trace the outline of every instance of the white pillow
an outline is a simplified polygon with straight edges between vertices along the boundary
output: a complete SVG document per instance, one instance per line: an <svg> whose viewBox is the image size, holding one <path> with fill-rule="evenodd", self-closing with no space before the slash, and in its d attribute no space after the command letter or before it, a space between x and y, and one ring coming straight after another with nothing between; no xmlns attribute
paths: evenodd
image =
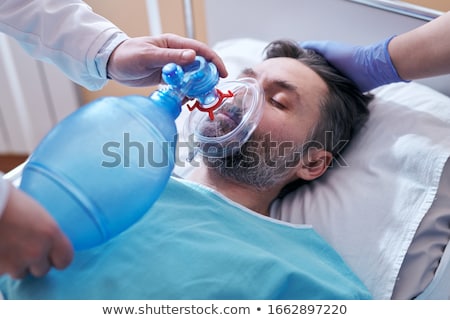
<svg viewBox="0 0 450 320"><path fill-rule="evenodd" d="M413 82L408 84L402 83L390 85L374 90L376 97L370 107L371 115L367 125L351 143L342 156L348 166L331 168L322 178L293 192L273 205L272 215L285 221L310 224L337 250L366 285L376 299L390 299L402 264L421 221L430 208L438 191L440 178L450 152L450 98L422 85ZM235 77L242 68L251 66L262 59L262 51L268 42L244 38L220 42L214 48L224 60L230 72L230 77ZM439 253L428 257L429 264L436 266L440 257ZM417 283L427 273L435 271L427 267L422 273L416 273ZM437 226L429 223L424 224L426 233ZM426 236L415 237L422 240L421 246L428 241ZM414 282L414 279L398 279L405 281ZM446 244L438 243L441 248ZM447 225L447 237L450 231ZM421 261L418 267L424 267Z"/></svg>
<svg viewBox="0 0 450 320"><path fill-rule="evenodd" d="M376 91L376 99L371 105L371 115L367 125L353 141L343 155L349 166L345 167L333 168L322 178L289 195L273 208L281 219L297 223L309 223L332 244L360 277L377 299L390 299L399 274L399 271L409 247L421 221L430 208L436 196L443 168L450 153L450 122L450 99L418 84L412 83L391 85ZM428 270L424 270L413 278L399 280L412 282L419 281ZM429 255L430 263L441 257ZM442 113L438 118L430 113L436 106L435 114Z"/></svg>

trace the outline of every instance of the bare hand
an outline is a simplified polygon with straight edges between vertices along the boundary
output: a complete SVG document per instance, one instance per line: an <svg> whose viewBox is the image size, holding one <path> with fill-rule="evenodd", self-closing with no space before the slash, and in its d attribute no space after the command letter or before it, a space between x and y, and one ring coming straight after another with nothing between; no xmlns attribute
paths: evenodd
<svg viewBox="0 0 450 320"><path fill-rule="evenodd" d="M30 197L18 189L11 187L7 205L2 217L0 219L0 274L7 274L16 279L22 278L29 274L39 277L44 276L53 267L60 269L67 267L73 259L73 249L71 243L59 228L54 219L45 211L46 210Z"/></svg>
<svg viewBox="0 0 450 320"><path fill-rule="evenodd" d="M116 81L129 86L147 86L159 84L161 81L161 68L168 63L173 62L180 65L184 65L194 61L196 55L202 56L207 60L215 64L221 77L227 77L227 72L225 66L221 58L211 49L205 44L199 41L182 37L172 34L165 34L158 36L154 36L131 38L123 42L114 50L109 59L108 64L108 76Z"/></svg>

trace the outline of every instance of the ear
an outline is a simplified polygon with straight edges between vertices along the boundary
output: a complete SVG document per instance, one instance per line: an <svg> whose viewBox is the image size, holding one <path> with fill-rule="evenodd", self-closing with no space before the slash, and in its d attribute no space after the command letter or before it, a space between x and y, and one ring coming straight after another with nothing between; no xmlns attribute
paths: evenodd
<svg viewBox="0 0 450 320"><path fill-rule="evenodd" d="M324 173L325 173L332 161L333 157L331 153L323 149L318 149L310 148L306 154L303 158L301 163L297 171L297 176L301 179L309 181L315 179L319 177Z"/></svg>

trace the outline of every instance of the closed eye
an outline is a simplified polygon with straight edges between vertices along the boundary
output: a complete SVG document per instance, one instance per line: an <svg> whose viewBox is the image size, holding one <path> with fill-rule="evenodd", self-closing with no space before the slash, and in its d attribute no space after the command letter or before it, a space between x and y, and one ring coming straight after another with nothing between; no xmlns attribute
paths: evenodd
<svg viewBox="0 0 450 320"><path fill-rule="evenodd" d="M287 108L286 107L286 106L281 103L275 99L274 98L270 98L269 100L270 104L277 108L282 110Z"/></svg>

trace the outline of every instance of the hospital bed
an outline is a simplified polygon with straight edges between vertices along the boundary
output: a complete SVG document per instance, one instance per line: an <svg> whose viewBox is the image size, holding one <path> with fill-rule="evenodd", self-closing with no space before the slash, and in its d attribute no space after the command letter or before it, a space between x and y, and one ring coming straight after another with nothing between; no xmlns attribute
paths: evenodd
<svg viewBox="0 0 450 320"><path fill-rule="evenodd" d="M367 124L344 152L340 161L321 178L293 192L274 204L273 211L277 217L289 222L310 224L334 246L368 287L376 299L450 299L450 246L446 246L450 238L450 165L446 165L450 152L450 98L424 84L412 82L388 85L374 90L375 100L370 104L371 115ZM217 43L215 47L224 60L232 78L237 77L241 70L260 61L262 51L268 42L250 38L237 38ZM189 173L189 166L175 169L178 175L183 176ZM188 114L184 112L177 121L181 129Z"/></svg>
<svg viewBox="0 0 450 320"><path fill-rule="evenodd" d="M448 155L448 138L450 134L450 76L442 76L409 83L394 84L374 90L377 99L371 104L371 116L367 125L360 134L348 147L344 155L346 165L333 168L322 178L290 194L274 208L283 219L296 223L309 223L335 247L367 286L376 299L404 298L431 299L450 299L450 249L447 245L450 238L450 212ZM297 40L334 40L357 44L368 44L412 29L438 16L440 12L400 1L357 1L335 0L301 1L266 1L263 6L253 0L241 2L232 0L225 2L206 2L206 14L209 40L224 59L233 78L243 67L247 67L257 61L265 44L274 39L285 38Z"/></svg>
<svg viewBox="0 0 450 320"><path fill-rule="evenodd" d="M372 114L367 125L347 148L340 164L333 167L320 179L291 193L274 204L273 212L289 222L310 224L337 250L370 290L376 299L406 298L427 299L450 299L450 222L450 169L447 161L450 153L450 109L450 81L445 76L418 82L393 84L373 90L376 97L370 108ZM331 39L363 44L414 28L435 13L428 11L419 16L420 12L416 7L412 17L404 14L411 11L395 8L391 11L385 12L390 7L366 7L358 1L321 0L309 1L266 1L262 7L259 1L229 1L206 1L206 11L209 40L224 59L232 78L237 76L242 68L260 62L262 49L271 39L286 38L299 40L314 39ZM17 185L20 180L22 165L5 175ZM176 167L175 174L182 176L188 173L190 167ZM183 113L176 122L181 128L188 114ZM234 8L240 8L234 12L233 22L225 20ZM315 25L336 24L324 31ZM247 20L256 12L257 20L251 23ZM318 8L328 8L326 12Z"/></svg>

